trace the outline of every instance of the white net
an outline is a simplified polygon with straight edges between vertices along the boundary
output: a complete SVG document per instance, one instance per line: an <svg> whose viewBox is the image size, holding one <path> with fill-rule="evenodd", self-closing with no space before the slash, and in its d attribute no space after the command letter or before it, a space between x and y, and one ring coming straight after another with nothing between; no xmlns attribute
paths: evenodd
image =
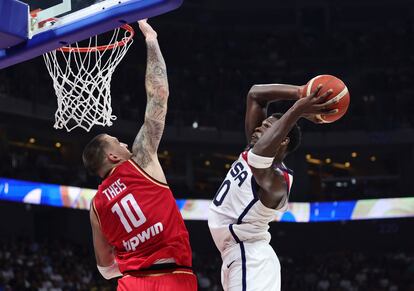
<svg viewBox="0 0 414 291"><path fill-rule="evenodd" d="M65 128L68 132L79 126L89 132L93 125L112 126L112 121L116 119L116 116L112 114L110 85L113 73L133 42L132 37L134 33L133 29L129 25L124 25L114 31L109 44L101 46L98 43L98 36L89 38L89 45L81 48L78 43L44 54L44 59L49 73L53 80L53 84L57 98L57 110L55 114L55 121L54 128L59 129Z"/></svg>

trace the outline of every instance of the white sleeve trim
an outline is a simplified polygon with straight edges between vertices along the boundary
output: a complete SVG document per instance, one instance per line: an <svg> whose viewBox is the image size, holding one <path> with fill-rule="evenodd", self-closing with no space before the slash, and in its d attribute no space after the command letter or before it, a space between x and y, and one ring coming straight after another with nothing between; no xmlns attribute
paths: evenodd
<svg viewBox="0 0 414 291"><path fill-rule="evenodd" d="M268 168L271 166L274 160L274 158L272 157L266 157L257 155L252 152L252 150L250 150L248 151L247 160L249 165L255 168L261 169Z"/></svg>
<svg viewBox="0 0 414 291"><path fill-rule="evenodd" d="M122 274L119 269L118 265L116 261L115 260L112 264L112 265L104 267L97 265L97 267L99 271L104 278L108 280L117 277L122 276Z"/></svg>

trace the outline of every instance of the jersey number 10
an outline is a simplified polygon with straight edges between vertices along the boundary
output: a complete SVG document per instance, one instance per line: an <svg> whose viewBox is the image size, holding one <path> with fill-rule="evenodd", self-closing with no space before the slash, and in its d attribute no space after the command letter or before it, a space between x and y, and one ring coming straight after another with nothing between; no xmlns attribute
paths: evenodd
<svg viewBox="0 0 414 291"><path fill-rule="evenodd" d="M119 202L115 203L111 208L112 212L117 214L126 231L129 233L132 231L131 223L134 228L137 228L146 222L146 218L143 213L141 209L135 199L131 192L121 199L119 205ZM127 217L125 217L124 212L126 213Z"/></svg>

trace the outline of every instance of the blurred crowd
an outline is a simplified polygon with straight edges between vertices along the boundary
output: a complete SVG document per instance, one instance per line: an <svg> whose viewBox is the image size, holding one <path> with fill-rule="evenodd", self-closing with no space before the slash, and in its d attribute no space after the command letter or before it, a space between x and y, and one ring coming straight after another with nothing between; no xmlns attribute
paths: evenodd
<svg viewBox="0 0 414 291"><path fill-rule="evenodd" d="M42 151L31 148L17 147L8 147L6 151L0 153L0 157L3 161L0 165L0 177L4 177L16 179L40 182L67 185L87 187L97 187L99 181L87 174L81 163L80 156L78 161L71 163L57 150Z"/></svg>
<svg viewBox="0 0 414 291"><path fill-rule="evenodd" d="M413 47L411 27L376 27L377 30L356 30L339 28L332 31L325 31L320 29L300 31L272 31L261 26L251 27L248 32L237 27L210 26L209 30L193 29L191 36L181 35L176 44L188 43L188 39L192 39L191 52L183 53L189 60L180 62L179 66L174 67L171 74L173 95L172 109L180 113L171 116L171 123L181 122L188 125L194 120L198 120L199 124L220 129L242 130L245 106L245 97L251 85L258 83L286 83L302 85L315 75L322 74L333 74L343 79L350 89L351 103L349 111L345 118L328 128L332 130L346 129L380 130L413 127L414 119L408 108L412 108L414 91L410 86L410 81L414 75L413 65L414 59L410 52ZM274 106L273 110L286 110L288 105ZM316 130L305 122L305 130ZM177 53L184 48L176 48Z"/></svg>
<svg viewBox="0 0 414 291"><path fill-rule="evenodd" d="M342 252L319 254L310 254L303 256L281 257L282 271L282 290L295 291L303 290L312 291L401 291L414 291L414 256L403 252L373 253L352 252Z"/></svg>
<svg viewBox="0 0 414 291"><path fill-rule="evenodd" d="M0 291L58 291L87 290L93 291L104 290L113 290L110 283L106 282L97 272L93 259L93 252L84 247L79 246L66 241L43 241L41 243L23 238L14 240L1 240L0 249Z"/></svg>
<svg viewBox="0 0 414 291"><path fill-rule="evenodd" d="M348 5L309 4L296 6L288 3L279 7L271 1L264 1L262 5L274 5L275 9L250 11L246 1L233 1L228 4L188 0L178 11L150 20L158 32L160 44L167 63L170 88L169 112L166 123L176 129L197 124L198 129L213 130L226 135L228 130L240 132L244 130L245 97L251 85L259 83L285 83L302 85L317 74L333 74L344 80L350 90L351 100L349 112L339 121L329 125L317 126L305 121L301 122L302 131L331 131L360 130L377 133L386 141L390 132L396 129L414 129L414 90L410 83L414 76L413 38L414 22L403 2L397 1L391 5L373 4L369 11L355 9L355 2ZM374 174L359 169L352 160L353 169L338 176L329 168L327 177L320 171L321 165L306 167L316 174L310 189L299 189L303 193L309 190L310 200L322 200L387 197L412 195L412 190L407 187L407 169L402 163L411 161L410 149L400 152L404 157L392 153L375 164L366 161L365 168L384 169ZM1 129L4 118L0 125L0 176L84 187L96 187L99 181L87 175L81 164L79 149L76 153L74 144L58 149L28 144L21 140L7 140ZM211 162L214 155L230 156L220 150L193 157L191 163L183 158L183 153L168 149L172 158L160 161L178 195L191 195L209 199L219 186L230 162L229 158ZM51 80L41 57L0 71L0 98L14 98L15 105L28 109L29 113L43 106L52 109L46 118L52 119L56 101ZM111 84L113 112L122 120L142 122L146 102L144 85L145 65L145 47L141 36L138 32L136 41L115 73ZM271 111L284 111L293 103L283 102L271 107ZM237 14L229 10L232 5L239 5ZM185 140L191 148L191 134ZM371 147L360 150L370 154ZM409 142L408 136L401 144ZM379 15L387 15L386 20Z"/></svg>
<svg viewBox="0 0 414 291"><path fill-rule="evenodd" d="M398 167L387 167L389 158L396 163L391 154L385 161L378 161L375 165L375 170L384 169L378 172L369 173L364 175L364 169L359 169L356 164L353 171L337 171L333 168L310 165L305 161L298 161L308 168L308 176L301 177L303 183L305 178L310 180L309 188L293 188L300 196L292 195L293 202L303 199L307 201L322 201L406 197L413 195L413 190L404 186L409 178L400 176L403 170ZM96 189L102 180L94 176L88 175L81 162L81 153L73 153L68 157L64 152L70 152L51 148L47 152L28 146L20 146L6 145L0 153L0 177L31 181ZM169 158L161 158L162 165L176 198L211 199L219 187L227 171L226 164L232 161L218 159L213 161L208 158L214 156L215 152L205 152L205 160L209 160L213 165L205 166L204 159L200 161L197 155L190 158L192 166L191 175L193 182L192 188L186 178L189 174L188 165L181 167L176 167L175 160L182 158L182 151L169 151ZM299 165L291 164L292 169L296 169ZM367 164L368 169L373 166ZM186 164L185 160L180 163Z"/></svg>
<svg viewBox="0 0 414 291"><path fill-rule="evenodd" d="M292 254L279 256L282 268L282 290L287 291L409 291L414 291L414 255L402 252L352 252L348 251L319 254ZM0 246L0 291L70 291L74 290L95 291L115 290L116 280L105 281L97 271L94 260L92 251L83 246L60 240L38 242L27 239L11 240L2 239ZM197 276L200 291L221 291L220 276L221 261L218 253L214 254L193 253L194 270Z"/></svg>
<svg viewBox="0 0 414 291"><path fill-rule="evenodd" d="M348 86L351 94L351 103L349 113L342 121L335 124L328 129L354 129L377 130L413 127L414 118L410 110L414 104L414 91L410 82L414 76L414 58L411 53L414 48L412 19L404 15L389 14L386 21L377 22L375 13L365 14L363 18L356 20L340 17L355 13L353 6L345 6L334 9L327 7L320 16L324 21L289 20L286 24L280 14L285 13L287 19L292 11L285 8L275 9L274 22L267 22L258 15L251 15L244 11L238 16L230 13L207 10L202 5L189 0L175 16L167 16L153 20L153 24L157 28L161 45L168 67L171 97L167 124L178 126L191 126L195 120L200 126L224 130L242 130L245 106L245 96L252 84L259 83L288 83L301 85L317 74L333 74L343 79ZM135 121L143 116L145 105L144 77L145 69L145 48L138 33L137 41L117 70L112 81L112 98L114 113L122 119ZM37 105L56 107L56 99L49 76L40 59L0 71L0 95L27 100ZM23 87L20 80L31 80ZM243 16L254 18L242 22ZM374 9L387 10L386 5ZM316 128L305 124L310 131Z"/></svg>

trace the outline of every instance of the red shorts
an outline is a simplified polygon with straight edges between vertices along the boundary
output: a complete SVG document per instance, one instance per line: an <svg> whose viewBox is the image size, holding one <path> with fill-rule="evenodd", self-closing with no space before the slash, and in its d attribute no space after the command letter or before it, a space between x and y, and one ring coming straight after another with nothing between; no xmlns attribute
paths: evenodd
<svg viewBox="0 0 414 291"><path fill-rule="evenodd" d="M178 270L170 272L159 272L140 274L125 275L124 277L118 280L118 286L117 291L163 291L197 291L197 281L196 277L192 272L187 270L184 271Z"/></svg>

